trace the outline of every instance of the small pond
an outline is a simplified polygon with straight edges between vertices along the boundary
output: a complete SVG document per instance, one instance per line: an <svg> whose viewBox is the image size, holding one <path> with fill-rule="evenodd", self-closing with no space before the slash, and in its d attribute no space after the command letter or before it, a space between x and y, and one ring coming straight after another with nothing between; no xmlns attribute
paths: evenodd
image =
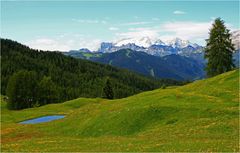
<svg viewBox="0 0 240 153"><path fill-rule="evenodd" d="M19 123L21 124L34 124L38 123L49 122L55 120L61 119L65 117L65 115L52 115L48 116L45 116L32 119L28 120L26 120Z"/></svg>

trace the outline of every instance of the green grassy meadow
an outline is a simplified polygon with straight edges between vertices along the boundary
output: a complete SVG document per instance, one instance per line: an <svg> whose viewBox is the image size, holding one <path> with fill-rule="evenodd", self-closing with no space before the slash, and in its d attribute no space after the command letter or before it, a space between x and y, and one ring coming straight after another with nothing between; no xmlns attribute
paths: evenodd
<svg viewBox="0 0 240 153"><path fill-rule="evenodd" d="M145 92L126 98L113 100L109 100L98 98L94 99L82 98L77 99L58 104L51 104L40 107L14 111L6 109L6 103L1 99L1 152L18 152L35 151L40 152L96 151L100 151L145 152L172 152L176 151L201 152L239 152L239 70L235 70L215 77L199 81L183 86ZM41 116L56 114L64 114L67 116L63 119L45 123L22 125L17 122Z"/></svg>

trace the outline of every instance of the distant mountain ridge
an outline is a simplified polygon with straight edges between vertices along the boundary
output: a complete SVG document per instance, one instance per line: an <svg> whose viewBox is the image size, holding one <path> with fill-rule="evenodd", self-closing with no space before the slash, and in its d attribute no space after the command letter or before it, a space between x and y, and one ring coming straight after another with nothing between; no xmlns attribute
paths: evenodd
<svg viewBox="0 0 240 153"><path fill-rule="evenodd" d="M205 75L204 69L204 64L194 59L174 54L161 57L150 55L144 52L136 51L129 49L122 49L116 52L106 53L97 53L99 52L94 53L74 52L75 51L64 53L66 55L89 60L96 62L107 64L119 67L128 69L142 74L154 77L161 78L169 78L179 80L194 80L203 78Z"/></svg>
<svg viewBox="0 0 240 153"><path fill-rule="evenodd" d="M164 42L159 39L153 40L148 37L144 37L139 39L127 38L114 42L103 42L98 50L94 52L89 52L88 50L84 49L78 51L74 51L66 52L63 54L77 58L85 59L115 66L128 69L142 74L159 78L169 78L179 80L193 80L200 79L205 77L204 66L204 61L202 52L203 48L202 46L192 43L189 41L178 38L165 42Z"/></svg>
<svg viewBox="0 0 240 153"><path fill-rule="evenodd" d="M109 53L117 51L121 49L130 49L136 51L140 51L145 52L148 54L156 56L164 56L173 54L177 54L182 56L186 56L188 57L193 55L191 54L198 54L203 52L204 48L204 47L195 43L192 43L188 40L184 40L178 37L171 40L169 40L165 42L160 39L155 39L145 36L147 37L135 38L123 38L119 40L112 42L102 42L97 50L93 51L91 51L87 48L83 48L77 51L90 52ZM232 41L237 51L240 49L240 30L236 30L231 33L232 37Z"/></svg>
<svg viewBox="0 0 240 153"><path fill-rule="evenodd" d="M201 52L203 49L203 47L197 44L192 43L187 40L183 40L179 38L176 38L172 40L165 42L159 39L155 40L150 39L152 38L147 37L143 37L139 39L129 38L125 38L115 42L105 42L101 43L100 47L97 51L97 52L108 53L114 52L119 50L122 49L130 49L132 50L145 52L148 54L156 56L164 56L174 54L178 54L182 55L189 54L195 52Z"/></svg>

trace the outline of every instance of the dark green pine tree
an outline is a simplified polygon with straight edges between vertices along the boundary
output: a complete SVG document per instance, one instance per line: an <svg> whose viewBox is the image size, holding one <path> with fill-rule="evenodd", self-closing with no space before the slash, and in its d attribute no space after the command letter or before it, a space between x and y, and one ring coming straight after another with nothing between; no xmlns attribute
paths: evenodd
<svg viewBox="0 0 240 153"><path fill-rule="evenodd" d="M231 70L234 66L232 59L232 54L234 50L234 45L232 44L232 40L230 39L231 33L230 35L229 31L224 24L224 21L220 19L222 18L216 18L214 22L211 29L209 35L210 33L209 39L206 40L207 43L205 51L205 56L204 56L208 61L206 68L207 73L208 77L210 77L226 72Z"/></svg>
<svg viewBox="0 0 240 153"><path fill-rule="evenodd" d="M104 98L111 99L115 98L114 97L114 95L111 83L110 82L109 78L108 78L105 85L103 89L104 94Z"/></svg>

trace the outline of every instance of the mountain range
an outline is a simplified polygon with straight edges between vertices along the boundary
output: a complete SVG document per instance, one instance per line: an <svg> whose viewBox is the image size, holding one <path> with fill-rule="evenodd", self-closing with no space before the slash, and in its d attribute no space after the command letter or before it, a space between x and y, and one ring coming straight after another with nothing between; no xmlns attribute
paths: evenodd
<svg viewBox="0 0 240 153"><path fill-rule="evenodd" d="M145 53L147 52L136 51L129 49L121 49L117 51L109 53L91 52L82 52L74 51L66 52L63 54L77 58L86 59L92 61L106 64L118 67L127 69L149 76L160 78L168 78L178 80L194 80L203 78L205 75L204 68L204 64L192 58L182 56L175 54L167 55L163 57L155 56Z"/></svg>
<svg viewBox="0 0 240 153"><path fill-rule="evenodd" d="M139 39L133 38L127 38L123 39L113 42L102 42L101 45L97 51L90 51L89 49L85 48L78 50L72 50L68 52L64 52L63 54L77 58L85 59L115 66L128 69L142 74L147 75L153 76L159 78L169 78L179 80L194 80L203 78L205 75L204 69L206 62L204 58L204 47L195 43L191 43L190 41L177 38L164 42L159 39L154 40L148 37L144 37ZM240 30L232 32L232 41L237 51L233 53L233 58L235 65L239 67L239 42Z"/></svg>
<svg viewBox="0 0 240 153"><path fill-rule="evenodd" d="M97 50L92 50L92 51L86 48L84 48L77 50L72 50L70 51L91 52L95 52L108 53L117 51L121 49L131 49L135 51L140 51L145 52L151 55L158 56L164 56L172 54L177 54L185 56L190 56L191 54L200 53L203 51L204 47L195 43L193 43L188 40L184 40L178 37L171 40L168 40L164 42L160 39L155 39L145 36L147 37L135 38L123 38L119 40L112 42L102 42L100 46ZM237 51L240 49L240 30L236 30L231 33L232 37L232 41Z"/></svg>
<svg viewBox="0 0 240 153"><path fill-rule="evenodd" d="M109 53L117 51L121 49L130 49L136 51L146 52L148 54L156 56L164 56L173 54L188 55L191 53L200 52L203 50L203 47L197 44L189 42L188 40L183 40L179 38L176 38L172 40L164 42L159 39L155 40L154 40L149 37L143 37L141 38L124 38L114 42L102 42L98 50L96 51L91 51L85 48L79 50L79 51L90 52L94 52Z"/></svg>
<svg viewBox="0 0 240 153"><path fill-rule="evenodd" d="M192 80L199 79L203 77L204 77L205 73L203 70L204 64L198 62L193 59L186 57L173 54L162 57L161 57L150 55L144 52L134 51L130 49L122 49L118 51L111 53L106 53L101 56L89 58L91 60L97 62L108 64L119 67L128 69L137 72L159 78L169 78L179 80Z"/></svg>

